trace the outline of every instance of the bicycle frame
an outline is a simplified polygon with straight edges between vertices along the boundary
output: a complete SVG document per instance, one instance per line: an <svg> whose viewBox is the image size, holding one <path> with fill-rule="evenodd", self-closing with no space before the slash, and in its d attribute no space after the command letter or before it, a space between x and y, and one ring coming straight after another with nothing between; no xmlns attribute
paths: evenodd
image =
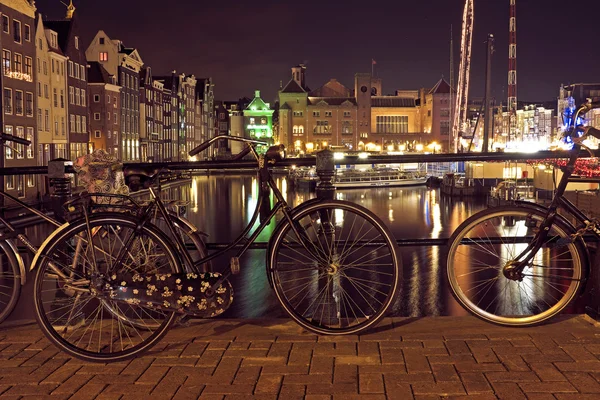
<svg viewBox="0 0 600 400"><path fill-rule="evenodd" d="M573 203L563 196L566 190L569 180L573 173L575 168L575 164L579 156L581 149L581 145L575 144L567 165L561 169L563 173L548 209L546 217L540 226L539 231L534 238L528 245L526 249L517 256L515 260L519 260L516 268L521 270L530 262L546 240L549 231L556 218L558 209L562 208L574 216L576 220L583 224L587 225L590 221L588 217L576 207ZM600 233L596 230L592 230L593 234L600 239Z"/></svg>
<svg viewBox="0 0 600 400"><path fill-rule="evenodd" d="M269 223L276 214L281 210L288 221L292 224L291 209L284 198L281 192L277 187L268 168L265 158L257 153L253 146L250 146L250 151L258 160L258 174L259 192L257 205L249 222L240 234L228 246L194 262L192 262L188 253L184 252L183 256L189 264L197 267L222 255L233 248L241 246L241 249L237 253L236 258L241 257ZM163 217L165 217L167 211L155 189L151 186L149 189L153 200L143 210L140 217L144 223L149 222L149 210L156 206ZM260 215L262 205L266 198L266 193L273 193L276 199L276 203L270 210L268 215L263 219L252 233L250 233ZM181 238L175 234L173 223L167 218L164 219L173 238L181 248L186 248ZM221 281L227 279L231 274L231 264L224 271L221 278L214 286L218 286ZM295 234L300 235L293 224L292 225Z"/></svg>

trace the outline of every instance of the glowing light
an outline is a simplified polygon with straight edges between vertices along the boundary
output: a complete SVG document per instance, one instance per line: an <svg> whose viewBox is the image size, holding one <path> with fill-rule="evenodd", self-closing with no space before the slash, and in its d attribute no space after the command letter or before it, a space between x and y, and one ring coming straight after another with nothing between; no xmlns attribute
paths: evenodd
<svg viewBox="0 0 600 400"><path fill-rule="evenodd" d="M265 129L270 130L270 126L265 124L249 124L248 126L247 124L247 129Z"/></svg>
<svg viewBox="0 0 600 400"><path fill-rule="evenodd" d="M368 153L362 152L363 153L359 153L358 156L360 159L364 159L368 158Z"/></svg>
<svg viewBox="0 0 600 400"><path fill-rule="evenodd" d="M417 144L416 146L416 150L420 152L421 151L423 151L424 146L421 144Z"/></svg>
<svg viewBox="0 0 600 400"><path fill-rule="evenodd" d="M340 152L335 152L333 155L334 159L339 160L343 159L344 158L344 154Z"/></svg>
<svg viewBox="0 0 600 400"><path fill-rule="evenodd" d="M474 0L466 0L463 15L463 22L462 26L460 62L456 101L455 112L452 128L453 151L456 152L457 141L459 132L465 132L469 129L467 121L467 107L469 87L470 66L474 18Z"/></svg>
<svg viewBox="0 0 600 400"><path fill-rule="evenodd" d="M4 76L15 79L22 80L29 82L32 82L33 80L31 76L31 75L25 73L14 71L6 71Z"/></svg>

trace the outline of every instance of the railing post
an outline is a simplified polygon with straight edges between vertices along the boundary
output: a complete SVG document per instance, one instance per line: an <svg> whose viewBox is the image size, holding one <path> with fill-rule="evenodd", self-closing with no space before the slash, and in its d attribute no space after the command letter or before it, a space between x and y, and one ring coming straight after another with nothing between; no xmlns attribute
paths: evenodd
<svg viewBox="0 0 600 400"><path fill-rule="evenodd" d="M71 174L66 172L68 166L72 166L74 162L60 158L48 161L48 175L50 190L51 203L55 219L61 222L65 222L63 204L72 196L71 187Z"/></svg>
<svg viewBox="0 0 600 400"><path fill-rule="evenodd" d="M327 199L334 199L335 195L335 187L333 183L333 179L335 175L335 167L333 153L330 149L325 149L316 153L316 172L319 178L316 188L316 194L318 198Z"/></svg>

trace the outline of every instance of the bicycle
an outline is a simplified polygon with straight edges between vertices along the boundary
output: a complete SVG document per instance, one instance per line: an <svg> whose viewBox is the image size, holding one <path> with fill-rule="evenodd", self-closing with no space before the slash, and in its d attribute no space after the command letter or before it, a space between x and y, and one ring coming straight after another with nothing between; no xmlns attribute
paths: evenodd
<svg viewBox="0 0 600 400"><path fill-rule="evenodd" d="M180 241L175 234L168 237L149 221L146 207L156 207L163 215L166 209L150 184L151 202L134 215L101 213L85 216L44 243L36 255L31 267L37 271L34 288L34 301L37 319L43 332L57 347L71 355L88 361L111 362L135 357L155 345L166 333L177 314L208 318L223 314L233 300L233 290L227 278L240 271L240 258L277 213L283 214L268 243L266 269L270 283L279 302L289 316L305 329L320 334L353 334L361 332L377 323L394 301L401 281L401 263L395 239L383 222L368 210L351 202L322 199L310 200L293 209L289 206L272 178L270 168L284 157L283 146L272 146L260 156L255 148L264 142L231 136L216 136L189 152L193 156L221 139L236 140L247 144L239 157L251 153L258 162L259 197L255 211L247 226L228 246L192 264L196 265L213 260L232 250L238 250L221 272L198 273L177 262L175 242ZM118 304L127 309L130 320L116 319L113 314L104 312L101 302ZM266 195L271 193L276 201L266 217L258 219ZM49 259L56 261L68 272L58 276L49 268ZM153 183L160 175L159 169L148 168L144 178ZM72 322L72 316L85 310L87 317L81 326ZM91 236L91 232L100 227L111 234ZM172 230L171 221L165 219L168 229ZM152 322L143 332L137 329Z"/></svg>
<svg viewBox="0 0 600 400"><path fill-rule="evenodd" d="M573 143L572 150L549 207L527 202L517 201L513 204L486 209L475 214L466 220L455 230L448 243L447 274L451 290L456 300L465 308L477 317L496 324L510 326L527 326L539 324L560 313L582 290L589 273L590 258L587 243L600 237L600 222L589 218L564 196L567 185L574 171L581 149L587 149L581 142L589 135L600 139L600 130L577 125L580 114L600 105L589 102L579 107L573 118L567 119L565 137ZM558 213L559 210L568 212L579 224L576 228L562 215Z"/></svg>
<svg viewBox="0 0 600 400"><path fill-rule="evenodd" d="M18 303L22 286L26 284L27 278L27 271L24 260L18 250L17 242L22 243L32 255L39 250L25 234L21 232L0 214L0 225L3 229L0 233L0 324L8 318ZM142 207L142 204L127 196L95 193L93 196L86 194L72 199L64 204L65 212L70 218L79 211L77 207L84 207L88 209L103 209L110 208L128 212ZM207 254L206 246L203 239L206 235L200 231L189 221L170 209L168 216L172 222L176 232L191 256L190 267L193 261L198 260ZM53 237L59 229L64 229L67 224L63 224L8 193L0 191L0 196L15 203L20 207L36 215L57 229L48 237ZM31 143L28 140L0 132L0 148L8 142L12 142L27 146ZM159 225L164 225L163 216L155 213L152 220ZM211 269L210 262L201 265L203 271ZM157 192L160 196L160 186Z"/></svg>

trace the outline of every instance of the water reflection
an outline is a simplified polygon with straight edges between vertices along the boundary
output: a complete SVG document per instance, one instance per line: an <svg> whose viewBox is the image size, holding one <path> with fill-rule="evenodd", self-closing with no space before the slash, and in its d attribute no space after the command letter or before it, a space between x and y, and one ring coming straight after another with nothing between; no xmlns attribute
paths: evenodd
<svg viewBox="0 0 600 400"><path fill-rule="evenodd" d="M397 239L436 238L447 238L460 223L473 213L485 207L482 201L453 199L440 195L439 190L423 187L398 188L350 189L336 192L336 198L351 201L368 208L387 224ZM167 197L191 201L185 216L210 236L207 241L220 243L232 241L245 227L250 220L257 204L259 189L255 175L195 176L191 184L167 188ZM404 281L397 301L392 308L393 316L464 315L468 313L453 299L446 284L445 269L446 248L437 246L401 247ZM276 317L284 315L270 287L265 269L266 253L262 250L249 250L241 259L241 273L232 279L235 296L234 304L225 315L231 317L257 318L262 317ZM277 177L276 182L289 204L294 206L315 197L314 193L288 190L286 177ZM27 229L27 233L39 244L48 234L49 227L41 225ZM276 226L274 220L257 239L262 242L267 242ZM213 261L217 269L222 269L234 252ZM271 197L268 204L273 205L275 200Z"/></svg>
<svg viewBox="0 0 600 400"><path fill-rule="evenodd" d="M336 192L337 199L355 202L371 210L389 226L392 232L398 239L439 238L449 237L452 232L468 215L483 208L483 202L454 200L441 197L438 190L424 187L404 187L399 188L351 189ZM257 206L259 188L255 177L251 175L227 175L223 176L199 176L194 178L194 183L188 187L192 193L189 197L191 201L197 200L197 205L193 204L187 217L209 235L209 242L227 242L233 240L251 219L253 210ZM393 309L395 315L404 316L445 315L463 312L460 306L456 307L454 300L448 292L445 281L445 269L442 264L445 257L445 249L437 246L427 247L402 247L404 274L403 288ZM283 315L270 289L265 271L266 253L260 250L248 251L242 260L242 273L233 278L236 300L227 315L239 317L257 317L263 315ZM314 193L303 191L287 191L286 177L277 177L276 182L289 204L294 206L315 197ZM277 223L273 222L259 235L259 241L267 242ZM232 253L215 262L227 263ZM275 200L271 197L269 201L272 206Z"/></svg>

